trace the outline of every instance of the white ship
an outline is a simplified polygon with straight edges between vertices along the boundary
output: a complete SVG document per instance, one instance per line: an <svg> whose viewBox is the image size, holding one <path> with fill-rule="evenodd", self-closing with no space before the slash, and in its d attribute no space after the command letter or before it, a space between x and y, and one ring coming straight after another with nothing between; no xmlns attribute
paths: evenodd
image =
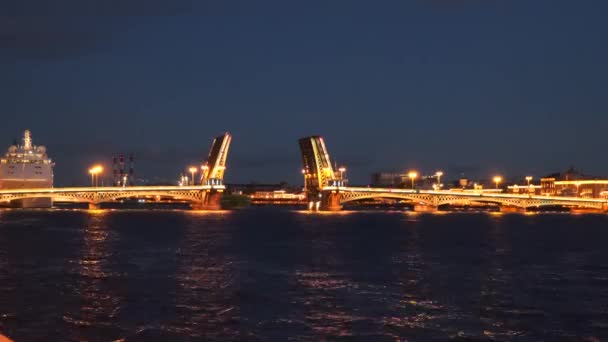
<svg viewBox="0 0 608 342"><path fill-rule="evenodd" d="M46 188L53 187L53 168L54 164L47 154L45 146L37 146L33 145L30 130L25 130L22 145L11 145L4 157L0 159L0 190L13 189ZM52 200L49 198L34 198L15 201L11 205L28 208L35 207L52 207Z"/></svg>

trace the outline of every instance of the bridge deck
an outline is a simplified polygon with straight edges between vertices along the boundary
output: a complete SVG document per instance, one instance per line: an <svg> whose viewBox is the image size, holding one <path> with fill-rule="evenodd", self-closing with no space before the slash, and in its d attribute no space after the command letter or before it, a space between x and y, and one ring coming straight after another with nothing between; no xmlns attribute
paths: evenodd
<svg viewBox="0 0 608 342"><path fill-rule="evenodd" d="M323 192L328 194L332 193L339 198L339 203L344 203L361 199L370 198L398 198L411 200L425 205L436 206L448 204L453 204L465 202L485 202L494 203L504 206L508 206L526 208L555 205L577 207L583 207L604 210L608 210L608 199L572 197L528 195L522 194L486 193L479 191L468 192L443 190L438 191L434 190L428 190L381 188L327 186L323 188Z"/></svg>
<svg viewBox="0 0 608 342"><path fill-rule="evenodd" d="M447 196L455 198L460 198L468 200L483 199L487 201L489 199L522 201L522 204L527 203L531 204L535 202L542 201L545 205L553 203L558 204L570 203L573 205L587 205L592 204L598 206L604 205L608 206L608 199L572 197L534 195L494 193L485 193L481 191L470 192L466 192L443 190L438 191L432 190L427 190L383 188L353 187L343 187L329 186L323 188L323 191L330 192L336 191L344 193L355 193L363 195L368 194L372 197L383 197L383 195L397 195L417 197L420 196L439 197L443 197Z"/></svg>
<svg viewBox="0 0 608 342"><path fill-rule="evenodd" d="M225 189L225 185L197 185L195 186L142 186L120 187L84 187L62 188L42 188L20 189L10 189L0 190L0 202L7 202L35 198L50 198L55 201L85 202L91 205L97 205L101 203L114 201L119 199L142 196L154 196L169 197L188 201L197 207L214 209L220 206L218 194L221 194Z"/></svg>
<svg viewBox="0 0 608 342"><path fill-rule="evenodd" d="M204 191L213 189L216 190L221 190L225 189L225 185L200 185L198 186L140 186L118 187L77 187L55 188L41 188L19 189L10 189L0 190L0 195L21 194L51 194L74 193L82 193L87 192L102 193L115 192L113 193L128 192L151 192L155 191L159 192L182 191Z"/></svg>

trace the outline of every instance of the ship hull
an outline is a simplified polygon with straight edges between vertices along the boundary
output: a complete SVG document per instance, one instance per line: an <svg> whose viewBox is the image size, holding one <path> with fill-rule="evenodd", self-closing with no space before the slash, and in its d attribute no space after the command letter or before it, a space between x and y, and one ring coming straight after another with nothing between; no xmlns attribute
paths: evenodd
<svg viewBox="0 0 608 342"><path fill-rule="evenodd" d="M19 189L42 188L52 188L52 181L48 180L40 181L26 181L28 180L17 181L9 180L11 181L0 180L0 190L14 190ZM52 198L48 197L49 198L27 198L10 201L7 206L13 208L51 208L53 204Z"/></svg>

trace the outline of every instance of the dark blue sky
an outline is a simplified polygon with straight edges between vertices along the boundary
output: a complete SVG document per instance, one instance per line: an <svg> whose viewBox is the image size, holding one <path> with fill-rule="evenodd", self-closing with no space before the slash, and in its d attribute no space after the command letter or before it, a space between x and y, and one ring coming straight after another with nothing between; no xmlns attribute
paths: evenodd
<svg viewBox="0 0 608 342"><path fill-rule="evenodd" d="M134 152L138 160L136 171L143 176L174 177L188 165L205 159L212 137L228 130L234 135L227 176L229 182L300 180L299 136L323 134L333 159L348 166L350 177L357 183L367 182L372 171L416 168L430 173L441 167L450 177L462 172L469 176L543 174L564 169L573 164L590 174L607 175L608 82L607 1L516 0L342 1L166 1L145 0L117 1L0 1L0 138L2 150L27 128L31 129L36 143L47 145L56 165L56 185L67 185L87 182L86 168L99 159L109 164L113 153Z"/></svg>

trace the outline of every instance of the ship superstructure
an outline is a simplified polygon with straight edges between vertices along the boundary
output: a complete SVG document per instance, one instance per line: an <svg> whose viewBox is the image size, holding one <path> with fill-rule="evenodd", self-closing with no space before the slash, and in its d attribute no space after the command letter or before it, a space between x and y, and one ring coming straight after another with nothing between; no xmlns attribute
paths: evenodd
<svg viewBox="0 0 608 342"><path fill-rule="evenodd" d="M32 141L31 132L26 129L21 143L10 146L4 157L0 159L0 190L11 189L48 188L53 186L53 168L54 164L47 154L45 146L35 146ZM50 199L44 198L36 198L32 199L24 199L15 204L22 207L50 207L52 204Z"/></svg>

